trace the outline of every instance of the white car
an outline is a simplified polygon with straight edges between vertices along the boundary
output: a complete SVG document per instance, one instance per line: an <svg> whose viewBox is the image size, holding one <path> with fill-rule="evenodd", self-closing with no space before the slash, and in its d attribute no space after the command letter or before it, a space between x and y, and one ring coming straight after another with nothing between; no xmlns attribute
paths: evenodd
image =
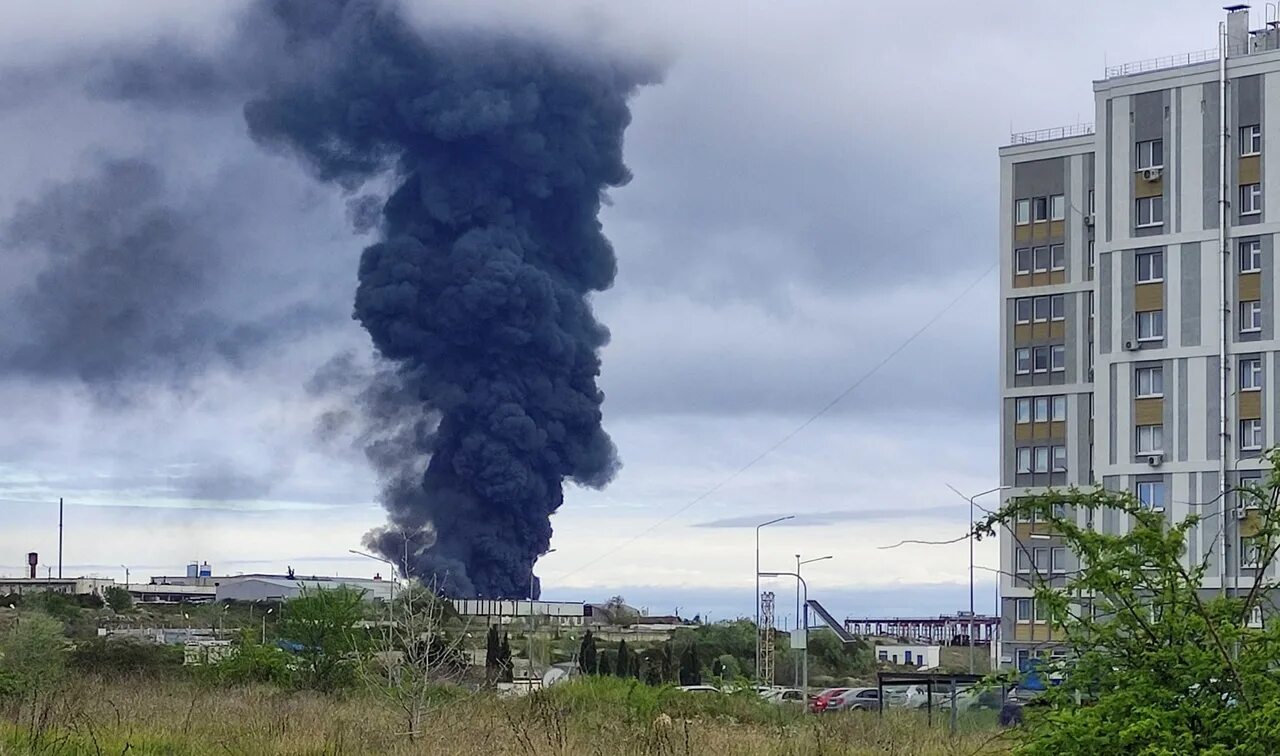
<svg viewBox="0 0 1280 756"><path fill-rule="evenodd" d="M677 687L677 690L690 693L720 693L721 691L716 687L708 685L689 685L687 686L681 686Z"/></svg>
<svg viewBox="0 0 1280 756"><path fill-rule="evenodd" d="M777 704L803 704L805 700L804 692L798 689L792 688L779 688L764 694L763 699L767 702Z"/></svg>

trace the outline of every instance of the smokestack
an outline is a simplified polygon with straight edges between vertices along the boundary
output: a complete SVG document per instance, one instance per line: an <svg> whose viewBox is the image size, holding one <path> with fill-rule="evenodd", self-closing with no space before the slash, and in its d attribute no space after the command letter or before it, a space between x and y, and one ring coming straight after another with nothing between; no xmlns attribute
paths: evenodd
<svg viewBox="0 0 1280 756"><path fill-rule="evenodd" d="M27 555L27 562L29 569L29 573L28 577L34 580L37 576L37 568L39 561L38 552L29 552Z"/></svg>

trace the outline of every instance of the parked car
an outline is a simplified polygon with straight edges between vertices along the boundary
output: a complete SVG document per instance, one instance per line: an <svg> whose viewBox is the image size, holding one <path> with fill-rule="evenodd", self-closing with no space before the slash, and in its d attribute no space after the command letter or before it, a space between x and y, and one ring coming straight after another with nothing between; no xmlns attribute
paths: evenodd
<svg viewBox="0 0 1280 756"><path fill-rule="evenodd" d="M849 688L840 687L838 688L828 688L821 691L811 699L809 708L812 713L820 713L826 710L833 699L846 692Z"/></svg>
<svg viewBox="0 0 1280 756"><path fill-rule="evenodd" d="M828 703L826 711L830 712L864 710L877 710L879 706L879 692L877 688L862 687L848 689Z"/></svg>
<svg viewBox="0 0 1280 756"><path fill-rule="evenodd" d="M767 702L782 705L803 705L805 698L804 692L798 689L792 688L779 688L765 695L764 700Z"/></svg>
<svg viewBox="0 0 1280 756"><path fill-rule="evenodd" d="M928 698L925 688L919 685L897 685L884 687L885 706L897 708L918 709L927 706Z"/></svg>
<svg viewBox="0 0 1280 756"><path fill-rule="evenodd" d="M680 686L676 689L683 692L704 694L709 693L720 693L721 691L716 687L708 685L689 685L687 686Z"/></svg>

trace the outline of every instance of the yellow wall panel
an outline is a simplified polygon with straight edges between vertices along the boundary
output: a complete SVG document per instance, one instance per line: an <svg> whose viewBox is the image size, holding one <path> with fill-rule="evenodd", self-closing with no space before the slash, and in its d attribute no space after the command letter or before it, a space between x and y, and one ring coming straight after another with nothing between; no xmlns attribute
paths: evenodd
<svg viewBox="0 0 1280 756"><path fill-rule="evenodd" d="M1134 173L1134 198L1143 198L1163 195L1163 178L1157 179L1153 181L1149 181L1144 178L1141 171Z"/></svg>
<svg viewBox="0 0 1280 756"><path fill-rule="evenodd" d="M1135 311L1164 310L1164 294L1163 283L1147 283L1135 285Z"/></svg>
<svg viewBox="0 0 1280 756"><path fill-rule="evenodd" d="M1261 300L1260 273L1248 273L1239 275L1239 300L1243 301L1256 300Z"/></svg>
<svg viewBox="0 0 1280 756"><path fill-rule="evenodd" d="M1260 156L1256 156L1243 157L1239 158L1237 174L1239 185L1261 183Z"/></svg>
<svg viewBox="0 0 1280 756"><path fill-rule="evenodd" d="M1239 419L1259 419L1262 417L1261 406L1261 391L1242 391L1238 393L1238 415Z"/></svg>
<svg viewBox="0 0 1280 756"><path fill-rule="evenodd" d="M1136 399L1134 403L1135 423L1139 425L1157 425L1163 423L1163 398L1148 398L1146 399Z"/></svg>

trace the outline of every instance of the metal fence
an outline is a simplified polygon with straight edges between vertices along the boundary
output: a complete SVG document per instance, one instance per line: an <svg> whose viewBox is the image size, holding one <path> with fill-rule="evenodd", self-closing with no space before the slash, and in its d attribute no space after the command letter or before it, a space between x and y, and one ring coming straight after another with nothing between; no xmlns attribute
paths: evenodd
<svg viewBox="0 0 1280 756"><path fill-rule="evenodd" d="M1012 133L1010 137L1010 145L1028 144L1071 137L1091 135L1095 133L1095 126L1091 123L1080 123L1072 125L1022 132Z"/></svg>
<svg viewBox="0 0 1280 756"><path fill-rule="evenodd" d="M1217 60L1219 56L1219 49L1214 48L1183 53L1174 55L1131 62L1105 68L1104 78L1108 79L1165 69L1197 64Z"/></svg>

